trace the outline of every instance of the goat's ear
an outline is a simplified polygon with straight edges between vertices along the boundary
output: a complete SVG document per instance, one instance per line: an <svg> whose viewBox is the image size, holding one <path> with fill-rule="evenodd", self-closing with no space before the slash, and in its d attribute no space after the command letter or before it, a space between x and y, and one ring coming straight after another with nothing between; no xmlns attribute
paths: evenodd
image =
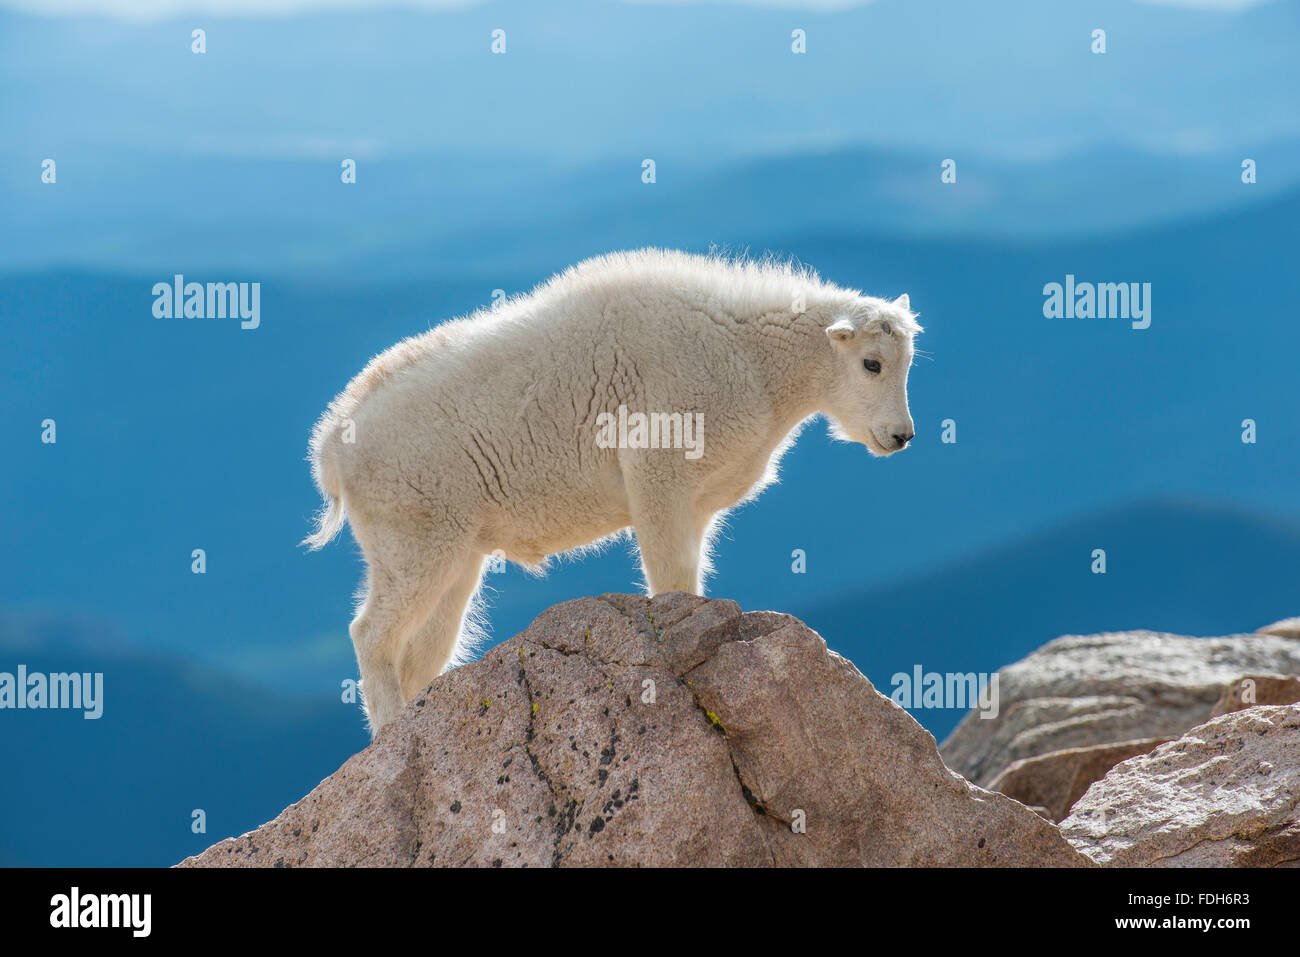
<svg viewBox="0 0 1300 957"><path fill-rule="evenodd" d="M904 293L895 300L893 304L899 307L903 310L910 312L910 301L908 293Z"/></svg>
<svg viewBox="0 0 1300 957"><path fill-rule="evenodd" d="M826 334L833 344L842 345L847 343L855 337L856 331L852 321L847 318L840 318L826 328Z"/></svg>

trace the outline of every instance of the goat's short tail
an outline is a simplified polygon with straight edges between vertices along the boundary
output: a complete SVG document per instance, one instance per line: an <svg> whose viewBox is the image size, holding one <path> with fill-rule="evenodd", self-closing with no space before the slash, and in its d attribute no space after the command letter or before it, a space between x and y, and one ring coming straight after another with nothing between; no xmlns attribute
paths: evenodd
<svg viewBox="0 0 1300 957"><path fill-rule="evenodd" d="M342 498L327 497L324 505L315 517L316 531L299 544L307 546L311 550L318 550L334 539L340 532L345 522L345 513Z"/></svg>
<svg viewBox="0 0 1300 957"><path fill-rule="evenodd" d="M300 543L312 550L318 550L334 539L342 529L346 519L341 487L334 466L331 446L334 435L333 425L328 414L317 424L311 439L311 460L313 475L324 500L322 507L315 517L316 530Z"/></svg>

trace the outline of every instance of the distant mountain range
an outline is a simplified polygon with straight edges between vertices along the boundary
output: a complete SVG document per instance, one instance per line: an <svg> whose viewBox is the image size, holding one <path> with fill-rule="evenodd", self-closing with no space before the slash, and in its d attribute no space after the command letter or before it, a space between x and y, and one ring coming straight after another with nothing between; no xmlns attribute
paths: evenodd
<svg viewBox="0 0 1300 957"><path fill-rule="evenodd" d="M13 229L0 236L0 259L9 275L52 266L114 272L199 270L249 282L273 277L334 286L377 281L416 282L492 265L502 279L611 249L648 245L746 248L763 238L833 234L915 239L1041 241L1103 235L1270 204L1300 182L1299 140L1258 145L1251 150L1260 182L1245 186L1236 152L1169 157L1113 146L1034 165L959 156L956 183L943 184L938 155L851 147L739 160L715 167L664 161L654 185L641 183L640 159L604 160L569 168L528 156L435 155L361 162L356 186L343 187L336 162L99 151L67 166L53 188L26 170L11 169L3 188ZM187 228L196 216L204 228Z"/></svg>

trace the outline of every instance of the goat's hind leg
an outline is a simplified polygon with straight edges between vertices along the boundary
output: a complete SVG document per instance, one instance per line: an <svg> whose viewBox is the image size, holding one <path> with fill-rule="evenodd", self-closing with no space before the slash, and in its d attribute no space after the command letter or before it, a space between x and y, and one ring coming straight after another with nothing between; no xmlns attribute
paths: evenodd
<svg viewBox="0 0 1300 957"><path fill-rule="evenodd" d="M403 699L411 700L450 665L457 663L457 656L466 633L467 620L479 587L483 566L483 556L470 552L465 554L456 567L447 570L451 583L426 621L412 633L401 650L399 680Z"/></svg>
<svg viewBox="0 0 1300 957"><path fill-rule="evenodd" d="M441 599L455 585L455 563L465 549L427 539L391 528L357 530L368 565L368 592L350 628L360 670L363 705L372 735L394 718L411 697L404 694L400 668L403 654L410 639L433 614Z"/></svg>

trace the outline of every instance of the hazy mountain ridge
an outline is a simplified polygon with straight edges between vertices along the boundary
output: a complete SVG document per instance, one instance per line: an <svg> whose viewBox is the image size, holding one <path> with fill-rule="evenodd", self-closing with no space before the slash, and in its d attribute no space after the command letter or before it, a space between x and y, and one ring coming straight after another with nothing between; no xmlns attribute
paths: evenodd
<svg viewBox="0 0 1300 957"><path fill-rule="evenodd" d="M941 183L941 156L847 147L826 152L777 155L719 166L663 165L655 185L641 183L639 158L566 168L526 154L503 162L444 154L360 163L356 186L341 186L337 162L95 153L51 188L13 169L7 184L14 227L0 242L8 275L50 268L116 272L175 271L190 263L229 278L293 278L300 282L420 281L433 274L481 270L486 261L504 273L534 272L559 251L578 257L603 250L644 244L747 247L759 236L839 233L921 241L1069 241L1266 208L1291 196L1300 177L1300 140L1252 149L1261 182L1242 184L1239 155L1164 157L1121 149L1082 153L1043 163L1017 164L958 157L956 184ZM177 208L205 221L204 230L188 232L163 225ZM1105 193L1107 203L1080 201Z"/></svg>

